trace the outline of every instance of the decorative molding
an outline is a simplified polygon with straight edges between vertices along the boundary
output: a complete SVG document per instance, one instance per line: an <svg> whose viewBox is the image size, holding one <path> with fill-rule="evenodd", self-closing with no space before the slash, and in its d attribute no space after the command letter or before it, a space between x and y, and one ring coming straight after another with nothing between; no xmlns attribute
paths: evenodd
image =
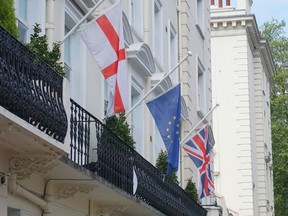
<svg viewBox="0 0 288 216"><path fill-rule="evenodd" d="M97 215L104 216L109 215L114 211L119 211L123 212L129 207L125 205L110 204L104 203L106 204L100 203L94 203L93 208L93 215Z"/></svg>
<svg viewBox="0 0 288 216"><path fill-rule="evenodd" d="M29 176L33 173L37 171L42 169L51 163L54 159L54 157L52 156L31 156L27 155L25 156L21 156L11 157L9 161L9 174L17 174L18 179L23 179Z"/></svg>
<svg viewBox="0 0 288 216"><path fill-rule="evenodd" d="M38 174L42 176L45 176L46 175L56 167L60 164L57 163L52 163L42 169L37 171L37 175Z"/></svg>
<svg viewBox="0 0 288 216"><path fill-rule="evenodd" d="M154 59L151 51L149 46L146 43L140 42L136 43L131 44L127 50L127 59L131 61L132 60L137 67L138 68L143 72L143 77L150 76L155 73L156 70L155 65Z"/></svg>
<svg viewBox="0 0 288 216"><path fill-rule="evenodd" d="M66 199L72 197L78 192L85 193L87 194L95 188L97 187L96 185L86 184L87 185L81 184L64 184L66 185L62 185L58 188L56 196L56 199Z"/></svg>

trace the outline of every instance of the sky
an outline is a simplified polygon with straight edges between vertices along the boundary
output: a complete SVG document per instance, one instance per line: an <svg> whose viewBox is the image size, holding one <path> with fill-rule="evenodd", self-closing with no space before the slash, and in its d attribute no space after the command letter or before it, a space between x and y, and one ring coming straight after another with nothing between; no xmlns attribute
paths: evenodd
<svg viewBox="0 0 288 216"><path fill-rule="evenodd" d="M263 24L264 22L271 21L273 17L279 21L283 20L286 22L286 26L285 30L287 34L288 30L288 26L287 28L288 22L288 0L253 0L253 4L251 9L251 13L255 14L255 15L259 29Z"/></svg>

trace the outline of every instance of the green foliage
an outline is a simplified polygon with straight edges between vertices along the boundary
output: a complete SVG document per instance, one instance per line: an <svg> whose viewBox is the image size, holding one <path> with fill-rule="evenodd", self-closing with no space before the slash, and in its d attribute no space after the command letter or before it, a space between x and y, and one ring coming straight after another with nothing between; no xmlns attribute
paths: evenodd
<svg viewBox="0 0 288 216"><path fill-rule="evenodd" d="M194 181L193 183L191 179L189 179L185 188L186 189L184 189L187 194L188 194L197 201L198 201L198 195L196 187Z"/></svg>
<svg viewBox="0 0 288 216"><path fill-rule="evenodd" d="M264 23L262 30L263 35L269 42L275 62L276 72L274 77L275 87L271 94L271 120L272 140L273 158L274 188L275 210L276 216L287 215L288 197L288 171L287 167L288 161L288 111L288 45L288 39L285 35L284 27L286 26L286 22L273 19L271 22Z"/></svg>
<svg viewBox="0 0 288 216"><path fill-rule="evenodd" d="M46 35L40 36L41 30L40 25L36 23L34 26L33 31L34 31L30 38L30 43L25 45L40 58L46 62L49 66L53 68L55 72L56 72L63 77L65 76L64 69L63 65L62 67L62 62L58 62L61 58L60 43L57 42L52 44L52 50L50 51L49 49L47 40Z"/></svg>
<svg viewBox="0 0 288 216"><path fill-rule="evenodd" d="M166 159L168 155L167 151L165 151L161 150L158 156L156 163L156 167L164 174L166 174L167 168L167 164ZM168 179L169 179L173 182L177 184L179 184L178 180L177 179L176 173L174 172L168 175Z"/></svg>
<svg viewBox="0 0 288 216"><path fill-rule="evenodd" d="M12 0L1 0L0 7L0 26L1 26L11 34L15 37L17 37L18 33L18 31L16 23L16 19L14 9L14 1Z"/></svg>
<svg viewBox="0 0 288 216"><path fill-rule="evenodd" d="M131 132L128 124L126 121L125 113L123 112L118 115L115 115L110 117L106 117L104 120L106 126L120 138L120 139L133 148L135 148L134 146L135 142L133 139L132 135L131 137Z"/></svg>

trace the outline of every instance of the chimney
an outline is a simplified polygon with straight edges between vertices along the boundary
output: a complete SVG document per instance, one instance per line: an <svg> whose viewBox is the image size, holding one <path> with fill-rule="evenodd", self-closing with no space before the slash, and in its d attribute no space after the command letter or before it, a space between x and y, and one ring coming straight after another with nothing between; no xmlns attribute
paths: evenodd
<svg viewBox="0 0 288 216"><path fill-rule="evenodd" d="M214 5L215 7L215 0L211 0L211 5Z"/></svg>
<svg viewBox="0 0 288 216"><path fill-rule="evenodd" d="M231 6L230 0L226 0L226 6Z"/></svg>
<svg viewBox="0 0 288 216"><path fill-rule="evenodd" d="M237 0L237 9L240 10L245 10L246 12L246 14L251 14L251 7L253 3L253 0Z"/></svg>
<svg viewBox="0 0 288 216"><path fill-rule="evenodd" d="M220 0L218 1L219 7L220 8L224 7L223 6L223 4L222 0Z"/></svg>

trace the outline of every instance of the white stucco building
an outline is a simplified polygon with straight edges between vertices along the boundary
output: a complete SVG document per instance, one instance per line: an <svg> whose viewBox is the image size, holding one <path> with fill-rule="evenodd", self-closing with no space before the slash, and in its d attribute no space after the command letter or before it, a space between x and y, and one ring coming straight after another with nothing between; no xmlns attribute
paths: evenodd
<svg viewBox="0 0 288 216"><path fill-rule="evenodd" d="M211 0L211 21L212 79L213 101L221 105L213 114L213 127L215 139L214 171L216 190L219 196L224 196L230 214L239 216L274 215L273 183L271 134L270 105L270 92L273 85L273 76L275 69L268 43L260 34L255 17L251 12L252 0L240 0L223 3L222 0L216 1Z"/></svg>
<svg viewBox="0 0 288 216"><path fill-rule="evenodd" d="M151 115L144 101L127 117L136 143L135 150L128 147L104 127L101 122L104 118L107 101L107 85L92 56L76 30L61 46L62 55L66 76L63 80L49 67L29 52L23 45L1 28L0 29L0 143L0 216L62 216L145 215L206 215L205 209L185 193L181 187L166 180L154 166L159 153L164 146ZM178 70L162 83L149 98L150 99L168 89L178 81L182 81L182 135L187 134L192 128L212 107L211 91L210 38L209 2L202 0L196 2L168 0L122 0L124 36L128 67L129 93L130 108L146 94L155 84L185 56L189 49L193 55L186 60ZM29 37L33 32L33 24L39 23L48 40L49 46L56 41L62 41L64 37L98 1L94 0L15 0L15 10L19 32L19 39L24 42L29 42ZM192 177L193 163L182 151L181 170L179 174L181 186L185 187L187 179ZM92 20L116 1L105 0L83 24ZM205 121L211 124L211 116ZM205 204L213 202L206 199ZM197 179L195 171L193 181Z"/></svg>

